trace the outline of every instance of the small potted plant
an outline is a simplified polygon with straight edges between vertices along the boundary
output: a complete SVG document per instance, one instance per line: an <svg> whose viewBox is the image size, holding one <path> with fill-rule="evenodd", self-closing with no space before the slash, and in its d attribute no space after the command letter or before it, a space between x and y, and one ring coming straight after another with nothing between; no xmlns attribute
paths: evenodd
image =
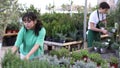
<svg viewBox="0 0 120 68"><path fill-rule="evenodd" d="M75 63L75 64L73 68L86 68L86 63L83 61L78 61L76 62Z"/></svg>
<svg viewBox="0 0 120 68"><path fill-rule="evenodd" d="M100 53L102 53L102 54L107 52L107 47L108 49L109 43L107 42L102 42L100 45Z"/></svg>
<svg viewBox="0 0 120 68"><path fill-rule="evenodd" d="M13 27L12 33L13 32L14 33L18 33L19 29L19 24L17 23L12 23Z"/></svg>
<svg viewBox="0 0 120 68"><path fill-rule="evenodd" d="M8 24L6 28L6 29L5 33L9 34L7 33L12 33L12 26L13 28L12 24Z"/></svg>
<svg viewBox="0 0 120 68"><path fill-rule="evenodd" d="M119 54L119 50L120 44L119 44L115 42L112 44L111 43L111 47L114 51L117 57Z"/></svg>
<svg viewBox="0 0 120 68"><path fill-rule="evenodd" d="M81 55L83 60L86 62L87 62L88 58L88 54L89 54L88 50L82 49L81 48L80 53Z"/></svg>
<svg viewBox="0 0 120 68"><path fill-rule="evenodd" d="M97 67L101 67L101 66L104 62L104 61L101 57L97 57L99 58L96 58L95 62L97 63Z"/></svg>
<svg viewBox="0 0 120 68"><path fill-rule="evenodd" d="M110 59L110 67L113 68L111 67L118 68L118 58L113 56L111 56Z"/></svg>
<svg viewBox="0 0 120 68"><path fill-rule="evenodd" d="M67 35L65 33L65 35L62 33L57 33L56 35L58 36L60 44L61 43L65 43L67 38L66 37Z"/></svg>
<svg viewBox="0 0 120 68"><path fill-rule="evenodd" d="M97 68L96 64L94 62L90 61L89 63L86 63L86 68Z"/></svg>
<svg viewBox="0 0 120 68"><path fill-rule="evenodd" d="M99 48L101 44L100 42L96 41L94 41L93 44L93 49L95 52L99 52Z"/></svg>
<svg viewBox="0 0 120 68"><path fill-rule="evenodd" d="M80 53L81 52L72 52L71 56L74 60L75 58L75 61L80 60L82 56Z"/></svg>
<svg viewBox="0 0 120 68"><path fill-rule="evenodd" d="M68 57L69 55L69 50L65 48L60 48L62 49L54 50L50 51L50 55L54 56L55 54L58 58L59 59L63 57Z"/></svg>
<svg viewBox="0 0 120 68"><path fill-rule="evenodd" d="M101 55L98 53L93 53L89 54L88 58L89 57L91 61L95 61L96 59L101 58Z"/></svg>
<svg viewBox="0 0 120 68"><path fill-rule="evenodd" d="M51 50L49 54L52 56L57 55L57 51L55 50Z"/></svg>

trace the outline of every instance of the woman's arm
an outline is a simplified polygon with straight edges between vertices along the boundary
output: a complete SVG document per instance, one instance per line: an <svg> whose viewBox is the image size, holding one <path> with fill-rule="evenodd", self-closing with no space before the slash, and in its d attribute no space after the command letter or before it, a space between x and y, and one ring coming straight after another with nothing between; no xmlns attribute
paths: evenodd
<svg viewBox="0 0 120 68"><path fill-rule="evenodd" d="M46 31L43 27L40 32L36 42L32 49L30 51L26 56L25 59L29 59L29 58L32 54L36 52L39 47L42 48L44 43L45 33L46 35Z"/></svg>
<svg viewBox="0 0 120 68"><path fill-rule="evenodd" d="M12 53L16 53L18 49L18 47L17 46L13 46L12 49Z"/></svg>
<svg viewBox="0 0 120 68"><path fill-rule="evenodd" d="M35 52L36 52L36 49L37 51L40 46L41 45L35 44L31 50L26 56L26 57L24 58L28 60L31 55Z"/></svg>

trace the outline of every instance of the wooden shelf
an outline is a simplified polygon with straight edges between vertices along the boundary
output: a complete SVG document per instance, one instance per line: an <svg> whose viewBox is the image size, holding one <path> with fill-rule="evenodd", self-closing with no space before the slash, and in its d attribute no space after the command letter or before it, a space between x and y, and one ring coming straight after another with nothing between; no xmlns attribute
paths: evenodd
<svg viewBox="0 0 120 68"><path fill-rule="evenodd" d="M106 38L110 36L107 34L105 35L101 35L101 38Z"/></svg>
<svg viewBox="0 0 120 68"><path fill-rule="evenodd" d="M82 45L82 41L76 41L63 43L54 42L48 41L44 41L44 44L48 46L48 49L49 47L51 51L52 50L52 46L57 49L62 48L60 47L64 47L68 49L69 50L70 50L72 45L77 46L77 47L79 50Z"/></svg>
<svg viewBox="0 0 120 68"><path fill-rule="evenodd" d="M81 41L76 41L64 43L60 43L48 41L43 42L48 45L60 46L64 46L77 44L81 44L83 42Z"/></svg>
<svg viewBox="0 0 120 68"><path fill-rule="evenodd" d="M4 34L3 37L8 36L14 36L18 34L19 33L7 33L9 34Z"/></svg>

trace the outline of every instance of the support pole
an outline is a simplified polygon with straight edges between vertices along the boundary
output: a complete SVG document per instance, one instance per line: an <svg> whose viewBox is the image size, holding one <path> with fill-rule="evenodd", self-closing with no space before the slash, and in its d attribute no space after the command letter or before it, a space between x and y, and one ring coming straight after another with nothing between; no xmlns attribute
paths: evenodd
<svg viewBox="0 0 120 68"><path fill-rule="evenodd" d="M85 0L85 4L84 11L84 32L83 30L84 42L83 40L84 49L88 48L87 47L86 36L86 28L87 16L87 0Z"/></svg>

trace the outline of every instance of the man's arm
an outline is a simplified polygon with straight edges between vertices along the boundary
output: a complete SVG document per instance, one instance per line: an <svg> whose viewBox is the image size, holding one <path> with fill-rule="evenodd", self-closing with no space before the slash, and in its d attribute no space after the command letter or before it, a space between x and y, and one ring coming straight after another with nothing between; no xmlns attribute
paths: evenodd
<svg viewBox="0 0 120 68"><path fill-rule="evenodd" d="M107 32L107 30L105 30L99 29L94 26L95 24L92 22L90 22L90 29L94 31L101 32L104 34L108 33Z"/></svg>

